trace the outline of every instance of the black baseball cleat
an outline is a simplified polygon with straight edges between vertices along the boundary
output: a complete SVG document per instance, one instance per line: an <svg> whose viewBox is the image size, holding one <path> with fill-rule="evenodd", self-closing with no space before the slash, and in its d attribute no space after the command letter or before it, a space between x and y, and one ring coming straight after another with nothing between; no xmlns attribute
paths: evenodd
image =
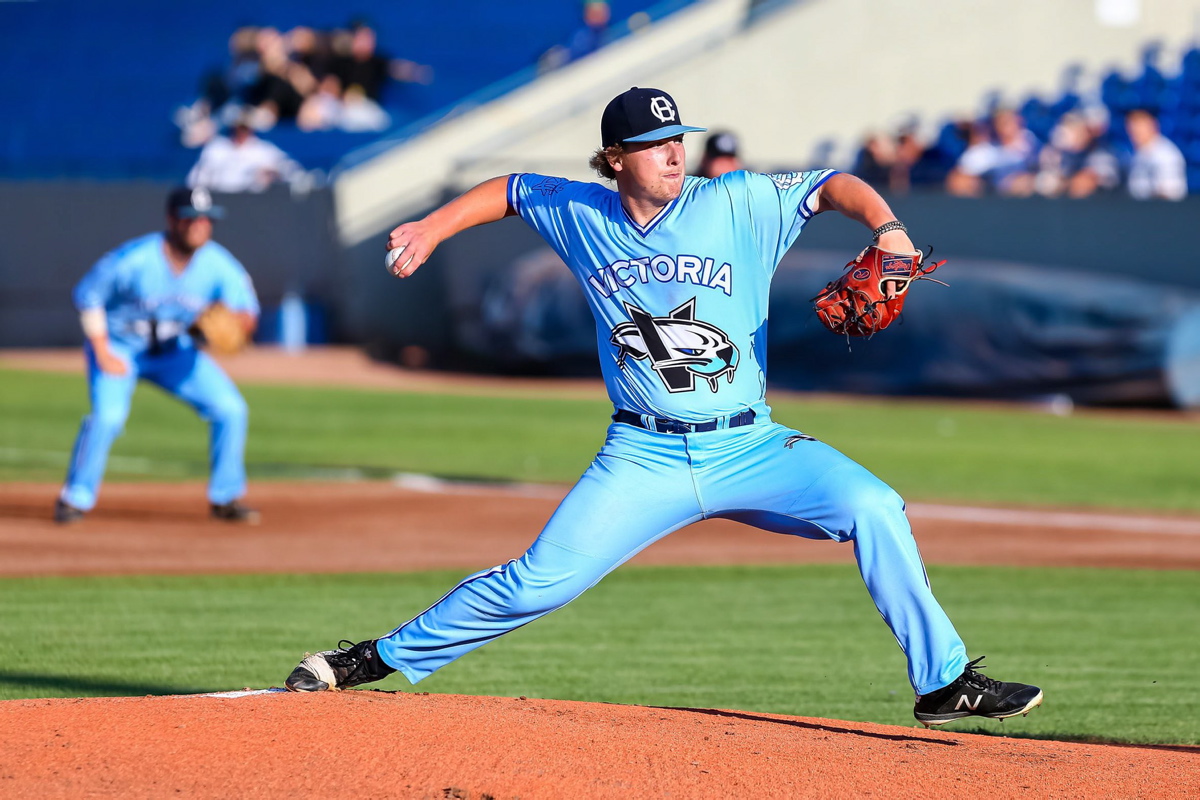
<svg viewBox="0 0 1200 800"><path fill-rule="evenodd" d="M54 521L59 524L69 524L80 520L85 516L86 512L82 509L73 506L60 498L56 502L54 510Z"/></svg>
<svg viewBox="0 0 1200 800"><path fill-rule="evenodd" d="M244 506L240 501L235 500L221 504L212 504L210 508L212 517L226 522L256 525L261 521L261 515L257 510Z"/></svg>
<svg viewBox="0 0 1200 800"><path fill-rule="evenodd" d="M295 692L335 691L379 680L396 671L382 661L377 652L375 639L352 644L346 639L339 643L339 649L324 651L306 656L287 678L285 685L288 690Z"/></svg>
<svg viewBox="0 0 1200 800"><path fill-rule="evenodd" d="M1043 694L1039 687L1017 683L1008 683L994 680L976 671L984 668L981 657L968 663L962 675L947 686L925 695L918 695L913 715L928 728L970 716L977 716L995 719L1002 719L1018 715L1023 715L1042 703Z"/></svg>

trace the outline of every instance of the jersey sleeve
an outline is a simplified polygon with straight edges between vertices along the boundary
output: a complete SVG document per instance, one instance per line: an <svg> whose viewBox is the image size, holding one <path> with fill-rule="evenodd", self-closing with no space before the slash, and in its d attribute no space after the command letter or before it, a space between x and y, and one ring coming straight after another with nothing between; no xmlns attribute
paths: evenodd
<svg viewBox="0 0 1200 800"><path fill-rule="evenodd" d="M233 310L249 312L258 316L260 310L259 303L250 275L244 267L232 254L222 248L218 252L222 262L221 278L218 284L218 299Z"/></svg>
<svg viewBox="0 0 1200 800"><path fill-rule="evenodd" d="M733 173L742 176L755 236L764 261L774 268L798 236L806 223L816 214L820 188L838 171L826 169L795 172L764 174L747 172Z"/></svg>
<svg viewBox="0 0 1200 800"><path fill-rule="evenodd" d="M572 227L570 223L569 209L572 202L584 200L595 185L573 181L563 178L527 173L510 175L508 186L508 201L510 206L554 249L564 258Z"/></svg>
<svg viewBox="0 0 1200 800"><path fill-rule="evenodd" d="M111 251L100 258L79 281L73 290L73 300L77 309L81 311L92 309L104 309L113 295L117 283L121 259L118 251Z"/></svg>

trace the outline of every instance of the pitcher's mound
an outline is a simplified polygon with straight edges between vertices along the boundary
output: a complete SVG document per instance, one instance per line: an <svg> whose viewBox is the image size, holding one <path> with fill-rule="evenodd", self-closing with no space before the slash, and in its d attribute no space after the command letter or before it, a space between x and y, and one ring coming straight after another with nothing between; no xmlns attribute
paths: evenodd
<svg viewBox="0 0 1200 800"><path fill-rule="evenodd" d="M927 797L1014 797L1025 794L1060 797L1182 796L1200 780L1200 749L1108 746L1025 740L747 712L357 690L303 695L276 691L164 697L27 700L0 702L0 794L6 797L163 796L494 798L644 798L918 796Z"/></svg>

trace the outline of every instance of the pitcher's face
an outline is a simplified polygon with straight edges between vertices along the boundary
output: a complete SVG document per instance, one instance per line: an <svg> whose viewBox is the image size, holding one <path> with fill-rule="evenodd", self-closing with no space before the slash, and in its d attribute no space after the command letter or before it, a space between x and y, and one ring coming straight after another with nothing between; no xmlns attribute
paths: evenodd
<svg viewBox="0 0 1200 800"><path fill-rule="evenodd" d="M624 183L639 194L665 203L677 198L682 190L685 174L685 148L682 135L652 142L637 143L629 142L624 145L625 152L612 164L617 174L619 183Z"/></svg>

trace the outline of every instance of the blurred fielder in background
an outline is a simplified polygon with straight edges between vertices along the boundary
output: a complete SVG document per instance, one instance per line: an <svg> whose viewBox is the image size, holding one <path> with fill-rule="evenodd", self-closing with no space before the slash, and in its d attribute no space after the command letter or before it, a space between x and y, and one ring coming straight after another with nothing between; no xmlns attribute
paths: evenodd
<svg viewBox="0 0 1200 800"><path fill-rule="evenodd" d="M211 240L214 219L224 215L205 188L172 190L167 201L166 230L131 240L103 256L74 288L74 299L86 338L84 346L91 413L82 421L66 479L54 511L58 523L76 522L94 507L112 443L124 428L137 379L148 380L192 406L211 425L209 498L212 517L231 522L258 522L258 513L239 502L246 490L244 455L249 409L236 387L212 358L200 351L189 329L203 310L218 302L228 307L248 336L257 324L259 304L247 270L224 248Z"/></svg>
<svg viewBox="0 0 1200 800"><path fill-rule="evenodd" d="M917 694L914 715L928 726L972 715L999 718L1026 713L1043 700L1038 687L992 680L978 672L980 659L968 662L965 645L931 591L900 497L877 477L830 446L772 421L765 397L766 322L770 282L783 255L814 216L830 209L863 224L894 262L920 260L903 226L876 192L854 176L823 170L763 175L736 169L713 179L685 176L684 134L705 129L683 125L674 99L661 90L635 87L611 100L601 118L601 144L589 164L618 188L522 173L487 181L421 220L396 227L388 240L390 269L399 277L411 275L443 240L470 227L517 214L552 246L582 285L596 322L602 372L615 409L603 448L523 557L467 578L420 615L381 638L307 656L285 681L292 691L319 691L360 685L399 671L413 683L487 642L562 607L648 545L688 524L707 518L730 518L773 532L852 543L862 577L879 611L907 657L909 679Z"/></svg>

